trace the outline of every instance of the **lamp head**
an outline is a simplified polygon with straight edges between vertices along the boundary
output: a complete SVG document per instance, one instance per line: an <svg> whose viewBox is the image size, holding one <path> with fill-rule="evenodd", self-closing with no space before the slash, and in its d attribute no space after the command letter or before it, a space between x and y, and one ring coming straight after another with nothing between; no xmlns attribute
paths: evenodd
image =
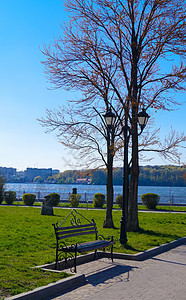
<svg viewBox="0 0 186 300"><path fill-rule="evenodd" d="M108 127L111 128L113 127L116 119L116 116L111 110L110 108L106 113L106 114L102 116L105 118L105 121Z"/></svg>
<svg viewBox="0 0 186 300"><path fill-rule="evenodd" d="M145 109L143 108L141 112L139 112L137 116L138 118L138 122L141 128L142 131L145 127L147 123L150 116L147 114Z"/></svg>

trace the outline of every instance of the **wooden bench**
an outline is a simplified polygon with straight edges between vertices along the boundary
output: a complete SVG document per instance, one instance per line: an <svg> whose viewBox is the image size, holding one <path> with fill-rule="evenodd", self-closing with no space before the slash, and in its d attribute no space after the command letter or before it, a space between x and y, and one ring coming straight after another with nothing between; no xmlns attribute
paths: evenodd
<svg viewBox="0 0 186 300"><path fill-rule="evenodd" d="M56 238L56 256L55 269L58 269L58 265L64 262L66 268L68 265L68 261L72 259L74 260L74 270L76 273L76 262L77 254L92 251L94 251L94 259L96 258L96 254L97 250L101 249L105 251L106 247L111 249L111 258L113 262L113 246L115 242L112 237L105 239L102 235L98 235L96 224L92 218L91 222L75 210L72 211L58 227L58 223L53 224L55 232ZM92 241L83 242L81 243L73 242L75 237L89 235L91 234L95 235L95 239ZM71 217L70 224L72 225L68 226L63 226L64 222ZM84 221L82 225L82 220Z"/></svg>

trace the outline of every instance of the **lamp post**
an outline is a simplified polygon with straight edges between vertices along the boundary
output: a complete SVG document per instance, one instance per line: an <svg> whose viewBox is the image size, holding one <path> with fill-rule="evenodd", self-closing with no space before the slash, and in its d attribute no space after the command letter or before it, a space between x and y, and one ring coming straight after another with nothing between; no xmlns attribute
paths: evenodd
<svg viewBox="0 0 186 300"><path fill-rule="evenodd" d="M127 232L126 228L127 222L127 212L126 214L128 207L128 189L129 185L128 158L128 143L129 137L132 133L129 126L128 125L127 118L125 115L125 124L122 129L122 130L124 137L124 146L123 177L123 197L122 210L122 214L120 224L121 224L120 235L120 243L122 244L126 244L127 240ZM145 127L147 123L149 116L146 112L144 108L143 108L141 112L139 112L137 116L138 118L138 123L141 129L140 135ZM110 110L108 110L104 116L109 132L110 132L113 127L114 124L116 119L116 115Z"/></svg>
<svg viewBox="0 0 186 300"><path fill-rule="evenodd" d="M125 125L123 126L124 142L124 157L123 176L123 196L122 215L120 223L121 224L120 237L120 243L122 244L126 244L127 242L127 227L126 229L127 223L127 219L128 199L129 181L128 162L128 145L129 135L132 134L132 133L128 124L126 116L125 117ZM139 133L141 134L147 123L149 116L146 112L144 108L143 108L141 112L139 112L137 116L138 118L138 122L141 128L141 132Z"/></svg>
<svg viewBox="0 0 186 300"><path fill-rule="evenodd" d="M113 113L110 108L103 117L105 118L106 128L107 151L107 201L106 218L103 225L104 228L113 228L114 226L112 215L113 203L113 161L114 153L113 155L114 150L113 146L114 144L115 130L114 125L116 117L114 113Z"/></svg>
<svg viewBox="0 0 186 300"><path fill-rule="evenodd" d="M120 243L122 244L126 244L127 242L127 232L126 228L127 222L127 217L128 199L128 157L128 134L130 131L130 129L127 123L127 118L125 118L125 125L123 126L124 144L124 152L123 171L123 193L122 212L121 220L120 222L121 226L120 233Z"/></svg>

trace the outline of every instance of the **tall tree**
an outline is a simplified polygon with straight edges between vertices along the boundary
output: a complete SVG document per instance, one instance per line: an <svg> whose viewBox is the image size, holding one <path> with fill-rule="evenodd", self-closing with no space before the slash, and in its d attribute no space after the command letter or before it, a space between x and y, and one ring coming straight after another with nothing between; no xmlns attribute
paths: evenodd
<svg viewBox="0 0 186 300"><path fill-rule="evenodd" d="M79 101L91 106L97 98L101 101L112 102L114 107L118 106L123 108L125 112L125 121L128 121L131 128L132 149L128 215L128 230L139 230L137 206L138 180L139 176L138 141L137 114L141 107L149 108L157 110L162 109L169 109L174 106L176 102L169 91L180 92L185 90L184 84L186 75L185 58L186 31L185 20L185 6L181 0L94 0L66 0L66 6L70 14L70 22L64 26L64 33L49 47L45 46L43 52L47 58L44 63L46 74L51 82L56 88L77 89L81 90L83 96Z"/></svg>

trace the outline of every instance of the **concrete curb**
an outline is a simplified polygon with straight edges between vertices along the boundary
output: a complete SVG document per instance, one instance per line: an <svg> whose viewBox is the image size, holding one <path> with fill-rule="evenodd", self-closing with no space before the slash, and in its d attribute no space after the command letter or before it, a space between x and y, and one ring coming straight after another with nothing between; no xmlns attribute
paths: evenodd
<svg viewBox="0 0 186 300"><path fill-rule="evenodd" d="M92 252L90 253L78 256L77 257L76 262L77 266L81 264L82 264L92 261L94 258L94 252ZM58 272L67 271L67 268L61 266L60 270L55 270L55 262L54 262L50 264L40 265L32 268L42 268L42 269L47 271ZM70 260L68 263L68 269L74 266L73 261L74 260ZM103 252L99 252L97 253L101 253Z"/></svg>
<svg viewBox="0 0 186 300"><path fill-rule="evenodd" d="M166 244L161 245L157 247L151 249L138 254L139 255L139 259L137 260L144 260L162 253L170 250L185 243L186 243L186 237L184 237L179 239Z"/></svg>
<svg viewBox="0 0 186 300"><path fill-rule="evenodd" d="M54 283L49 284L46 286L40 287L28 292L16 295L5 299L8 300L43 300L55 297L59 294L63 294L69 289L76 288L86 283L86 279L84 274L76 274L68 278L60 280ZM179 239L163 245L133 255L131 254L113 253L113 257L117 259L121 259L138 261L142 261L159 254L163 253L185 243L186 243L186 237L184 237ZM90 253L77 257L77 265L85 263L93 259L94 253ZM35 268L42 268L43 270L55 272L62 272L54 269L55 262L50 264L38 266ZM110 257L110 252L97 252L102 257Z"/></svg>
<svg viewBox="0 0 186 300"><path fill-rule="evenodd" d="M113 253L113 257L117 259L124 259L129 260L142 261L154 256L162 253L172 249L176 247L185 243L186 243L186 237L184 237L166 244L161 245L153 248L146 251L135 254L129 254ZM107 252L103 254L106 257L110 257L110 253L108 252Z"/></svg>
<svg viewBox="0 0 186 300"><path fill-rule="evenodd" d="M54 283L51 283L46 286L40 287L28 292L23 293L7 298L4 299L8 300L43 300L51 298L57 296L58 294L62 294L68 290L69 289L76 288L86 283L85 274L81 275L76 274L68 278L63 279L58 281Z"/></svg>

